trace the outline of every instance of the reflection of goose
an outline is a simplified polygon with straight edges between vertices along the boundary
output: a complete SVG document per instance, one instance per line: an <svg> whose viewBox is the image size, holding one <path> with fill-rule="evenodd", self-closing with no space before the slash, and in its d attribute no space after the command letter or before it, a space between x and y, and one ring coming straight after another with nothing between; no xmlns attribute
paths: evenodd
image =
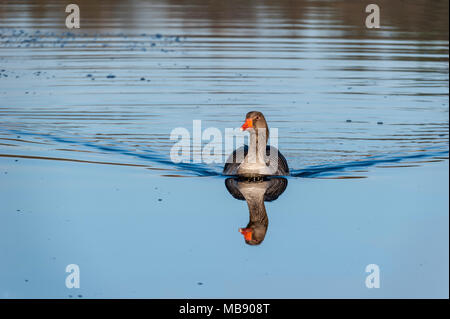
<svg viewBox="0 0 450 319"><path fill-rule="evenodd" d="M251 181L247 179L228 178L225 182L226 188L234 198L241 200L246 200L249 210L249 222L246 228L240 228L239 232L243 234L246 243L250 245L257 245L261 244L265 237L268 226L268 216L265 208L264 201L274 201L284 192L287 186L287 179L280 177L272 177L274 178L261 179L258 181Z"/></svg>
<svg viewBox="0 0 450 319"><path fill-rule="evenodd" d="M269 134L268 126L263 114L261 112L253 111L246 114L246 120L241 129L250 133L250 137L249 146L243 146L234 151L229 157L224 167L223 173L226 175L253 176L264 175L288 175L289 171L286 159L275 147L267 145Z"/></svg>

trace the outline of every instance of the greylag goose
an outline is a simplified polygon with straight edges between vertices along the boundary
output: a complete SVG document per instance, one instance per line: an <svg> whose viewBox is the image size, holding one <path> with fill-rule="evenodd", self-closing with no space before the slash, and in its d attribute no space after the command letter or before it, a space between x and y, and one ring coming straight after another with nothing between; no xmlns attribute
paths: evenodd
<svg viewBox="0 0 450 319"><path fill-rule="evenodd" d="M245 123L242 125L241 130L250 132L249 146L245 145L237 149L228 157L223 170L223 175L233 175L249 177L268 176L274 175L277 176L289 175L289 168L286 159L275 147L267 145L269 134L268 126L264 116L261 112L255 111L247 112Z"/></svg>

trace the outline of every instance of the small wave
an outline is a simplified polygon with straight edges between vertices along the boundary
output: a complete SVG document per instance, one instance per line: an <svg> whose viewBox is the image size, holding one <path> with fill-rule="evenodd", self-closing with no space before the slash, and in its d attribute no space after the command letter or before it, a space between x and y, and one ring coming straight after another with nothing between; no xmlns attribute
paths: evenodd
<svg viewBox="0 0 450 319"><path fill-rule="evenodd" d="M161 175L164 176L177 177L196 176L200 177L213 176L221 176L222 167L214 167L205 164L185 162L175 163L166 155L148 148L138 151L133 151L126 148L126 144L114 146L108 146L90 142L75 139L63 138L50 134L35 133L9 129L7 130L2 130L12 134L45 138L60 143L78 145L110 153L116 153L140 159L165 166L167 169L174 168L178 170L180 174L172 175ZM291 177L310 178L362 178L366 176L342 176L342 173L349 173L356 172L357 169L369 167L379 164L385 164L409 161L418 159L431 158L438 158L441 160L448 158L449 151L440 147L428 147L413 154L407 153L385 154L368 156L363 159L345 162L335 163L328 163L310 166L300 169L291 168ZM79 162L98 163L104 163L102 162L75 160ZM161 171L165 168L157 168ZM134 166L145 166L143 165L131 165ZM114 164L120 165L119 162Z"/></svg>
<svg viewBox="0 0 450 319"><path fill-rule="evenodd" d="M330 163L311 166L303 169L291 170L291 176L309 178L322 177L336 174L337 172L350 171L360 168L370 167L379 164L384 164L400 162L417 159L435 157L444 155L448 155L449 151L434 147L430 147L419 151L421 153L413 154L387 154L371 156L365 159L339 163Z"/></svg>
<svg viewBox="0 0 450 319"><path fill-rule="evenodd" d="M118 153L122 155L130 156L141 159L171 167L175 167L189 173L199 176L211 176L220 175L220 173L200 163L173 163L168 156L149 149L142 150L142 153L129 150L124 147L116 146L107 146L90 142L73 139L63 138L54 135L37 133L26 132L15 130L6 130L10 133L20 135L34 136L49 139L59 143L80 145L102 151L113 153Z"/></svg>

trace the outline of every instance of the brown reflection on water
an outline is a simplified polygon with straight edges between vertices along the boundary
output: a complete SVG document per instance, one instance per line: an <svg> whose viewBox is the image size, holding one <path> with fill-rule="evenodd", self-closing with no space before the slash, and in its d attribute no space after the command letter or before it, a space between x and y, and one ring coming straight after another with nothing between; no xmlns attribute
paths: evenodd
<svg viewBox="0 0 450 319"><path fill-rule="evenodd" d="M249 221L246 227L239 228L239 232L244 236L245 243L249 245L259 245L264 241L267 231L269 223L269 218L265 206L265 202L275 201L286 190L288 183L287 179L279 177L274 177L266 179L252 180L238 178L227 178L225 181L226 190L236 199L241 200L245 200L247 203L249 214Z"/></svg>
<svg viewBox="0 0 450 319"><path fill-rule="evenodd" d="M206 28L217 36L227 33L227 36L233 36L228 29L244 29L261 28L255 24L268 22L267 18L276 18L284 26L275 26L285 29L294 30L311 28L311 21L316 20L314 27L320 27L320 20L331 20L321 27L342 31L339 38L364 39L381 36L381 30L397 29L396 37L401 35L402 39L448 40L448 14L449 2L445 0L428 1L424 0L393 1L383 0L376 1L381 11L381 24L382 28L378 34L364 27L366 2L358 0L334 1L313 1L271 0L258 1L220 0L196 0L187 2L182 0L150 1L145 2L139 1L102 0L98 1L77 0L81 12L82 28L102 29L115 28L126 29L153 26L167 22L181 21L183 29ZM27 24L36 28L61 26L63 28L66 15L64 10L67 3L55 0L23 1L5 1L0 4L0 20L6 21L23 17L26 12ZM294 31L283 35L288 38L297 36ZM271 24L267 23L266 28L272 28Z"/></svg>

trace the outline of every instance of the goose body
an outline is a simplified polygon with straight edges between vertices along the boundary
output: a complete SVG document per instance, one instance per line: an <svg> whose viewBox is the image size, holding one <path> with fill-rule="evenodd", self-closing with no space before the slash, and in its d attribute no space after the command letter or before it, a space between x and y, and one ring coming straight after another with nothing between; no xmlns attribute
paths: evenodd
<svg viewBox="0 0 450 319"><path fill-rule="evenodd" d="M266 148L266 155L269 159L264 163L253 163L248 161L248 153L249 147L246 145L239 148L232 153L227 160L224 167L223 172L224 175L229 175L246 176L250 177L254 176L263 175L285 176L289 174L289 168L286 159L277 148L267 145ZM240 162L238 154L243 154L243 160ZM270 165L270 162L277 163L277 165Z"/></svg>
<svg viewBox="0 0 450 319"><path fill-rule="evenodd" d="M289 174L289 168L286 159L277 148L267 145L269 134L268 126L263 114L257 111L247 113L245 122L241 129L250 133L250 141L249 146L246 145L235 150L228 158L223 170L223 175L233 175L250 177L261 176L283 176Z"/></svg>

